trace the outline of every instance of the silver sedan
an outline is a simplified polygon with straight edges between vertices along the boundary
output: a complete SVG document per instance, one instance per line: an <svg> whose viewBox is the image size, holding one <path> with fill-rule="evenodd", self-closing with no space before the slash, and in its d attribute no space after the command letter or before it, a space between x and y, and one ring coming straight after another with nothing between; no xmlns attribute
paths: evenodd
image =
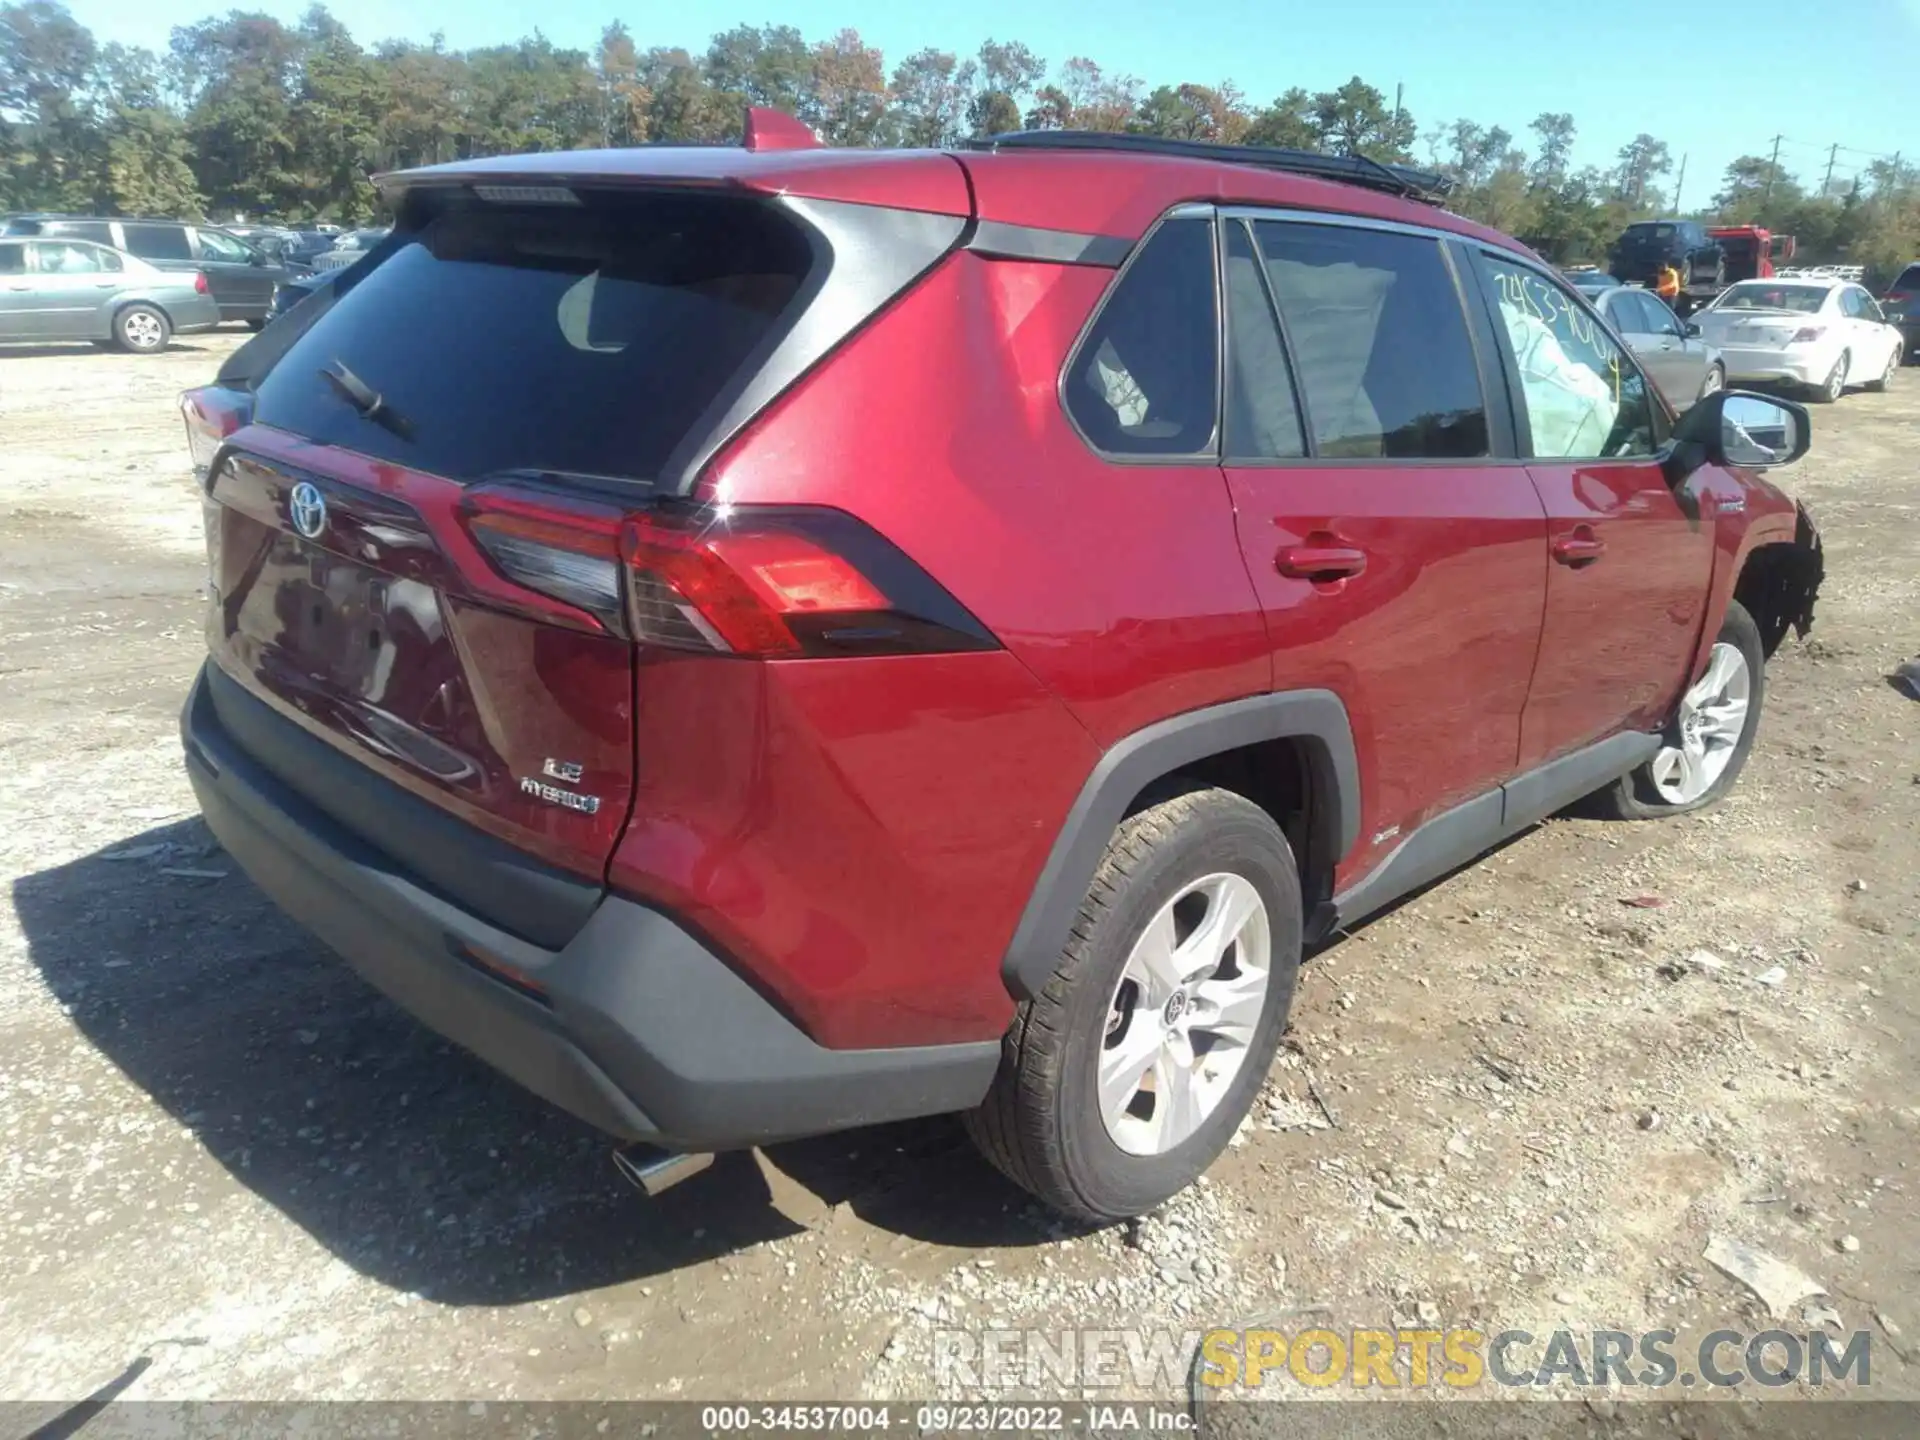
<svg viewBox="0 0 1920 1440"><path fill-rule="evenodd" d="M213 328L220 322L219 308L201 273L164 272L133 256L93 242L63 239L0 238L0 341L88 340L140 353L164 351L173 334Z"/></svg>
<svg viewBox="0 0 1920 1440"><path fill-rule="evenodd" d="M1682 321L1657 295L1637 287L1618 286L1589 294L1591 299L1678 411L1725 387L1726 369L1719 351L1699 338L1699 325Z"/></svg>

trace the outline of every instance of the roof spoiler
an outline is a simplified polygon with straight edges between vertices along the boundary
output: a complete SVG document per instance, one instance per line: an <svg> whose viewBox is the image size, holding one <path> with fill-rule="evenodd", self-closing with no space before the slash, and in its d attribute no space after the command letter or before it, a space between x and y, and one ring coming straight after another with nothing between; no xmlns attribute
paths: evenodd
<svg viewBox="0 0 1920 1440"><path fill-rule="evenodd" d="M742 147L751 152L779 151L822 148L821 142L811 129L792 115L768 107L750 106L746 109Z"/></svg>

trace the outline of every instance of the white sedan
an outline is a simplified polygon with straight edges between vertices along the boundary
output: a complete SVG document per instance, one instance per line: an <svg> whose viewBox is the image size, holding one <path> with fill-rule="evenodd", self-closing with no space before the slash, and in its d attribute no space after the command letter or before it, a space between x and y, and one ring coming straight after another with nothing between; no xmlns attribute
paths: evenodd
<svg viewBox="0 0 1920 1440"><path fill-rule="evenodd" d="M1761 381L1803 386L1817 402L1835 402L1850 384L1884 391L1901 363L1904 335L1887 320L1874 298L1858 283L1835 278L1770 278L1735 283L1695 317L1702 338L1722 354L1728 382Z"/></svg>

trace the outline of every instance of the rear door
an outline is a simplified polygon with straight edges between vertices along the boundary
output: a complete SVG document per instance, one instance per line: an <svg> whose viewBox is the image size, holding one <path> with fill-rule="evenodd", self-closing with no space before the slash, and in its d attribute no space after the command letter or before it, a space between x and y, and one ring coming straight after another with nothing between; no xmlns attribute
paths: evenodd
<svg viewBox="0 0 1920 1440"><path fill-rule="evenodd" d="M1355 222L1277 220L1250 210L1224 220L1222 242L1230 358L1224 456L1245 559L1267 619L1277 689L1324 686L1345 697L1362 761L1363 816L1360 841L1338 876L1342 886L1368 871L1418 825L1446 807L1497 786L1514 772L1524 703L1539 637L1546 579L1544 515L1523 464L1513 458L1503 395L1489 395L1493 358L1483 316L1478 344L1442 237Z"/></svg>
<svg viewBox="0 0 1920 1440"><path fill-rule="evenodd" d="M234 357L255 388L251 423L235 433L211 480L210 544L217 596L210 643L218 669L260 701L382 777L553 865L598 878L625 818L635 762L633 646L622 635L617 549L607 516L644 503L669 456L767 342L796 323L815 256L800 226L767 203L730 197L584 193L568 206L488 204L461 189L424 202L415 228L305 325L273 326ZM351 827L360 822L339 796L296 769L280 777ZM401 856L432 879L434 855Z"/></svg>
<svg viewBox="0 0 1920 1440"><path fill-rule="evenodd" d="M40 297L36 294L25 242L0 242L0 339L15 340L40 338L41 312Z"/></svg>
<svg viewBox="0 0 1920 1440"><path fill-rule="evenodd" d="M1555 277L1505 252L1476 250L1477 267L1521 401L1516 421L1533 482L1546 511L1549 555L1545 623L1521 727L1520 765L1528 768L1624 729L1659 727L1685 682L1702 619L1712 567L1713 529L1669 487L1659 457L1669 421L1640 368Z"/></svg>
<svg viewBox="0 0 1920 1440"><path fill-rule="evenodd" d="M119 256L111 251L76 241L44 239L28 243L31 289L29 293L32 309L37 313L36 332L43 339L83 339L101 337L107 333L99 313L121 285Z"/></svg>

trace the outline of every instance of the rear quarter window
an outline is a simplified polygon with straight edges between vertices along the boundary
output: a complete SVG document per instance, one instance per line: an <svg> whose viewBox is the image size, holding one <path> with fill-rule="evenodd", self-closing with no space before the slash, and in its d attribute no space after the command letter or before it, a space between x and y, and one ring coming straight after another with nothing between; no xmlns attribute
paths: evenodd
<svg viewBox="0 0 1920 1440"><path fill-rule="evenodd" d="M790 321L814 262L812 247L798 224L759 201L705 196L606 196L583 192L581 205L499 206L452 195L340 295L281 356L257 385L257 419L298 434L464 482L506 471L547 471L650 482L711 405ZM404 423L390 427L365 419L323 374L344 365Z"/></svg>
<svg viewBox="0 0 1920 1440"><path fill-rule="evenodd" d="M1180 219L1161 224L1120 277L1067 368L1063 401L1085 439L1099 452L1127 456L1190 456L1213 447L1218 401L1218 344L1212 227L1209 221Z"/></svg>

